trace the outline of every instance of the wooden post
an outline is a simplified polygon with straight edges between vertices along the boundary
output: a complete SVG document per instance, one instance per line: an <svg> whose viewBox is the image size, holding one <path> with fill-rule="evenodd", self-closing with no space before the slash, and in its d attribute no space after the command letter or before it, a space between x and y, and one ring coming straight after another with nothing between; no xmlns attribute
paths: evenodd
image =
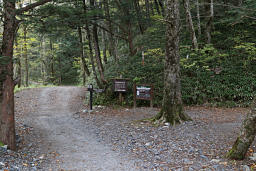
<svg viewBox="0 0 256 171"><path fill-rule="evenodd" d="M123 96L121 92L119 92L119 101L121 105L123 101Z"/></svg>

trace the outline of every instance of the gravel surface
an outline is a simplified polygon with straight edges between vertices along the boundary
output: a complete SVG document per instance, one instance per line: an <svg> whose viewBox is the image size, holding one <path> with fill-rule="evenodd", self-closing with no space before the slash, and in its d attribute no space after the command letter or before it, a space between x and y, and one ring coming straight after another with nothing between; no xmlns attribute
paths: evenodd
<svg viewBox="0 0 256 171"><path fill-rule="evenodd" d="M83 105L85 89L76 87L53 87L51 88L41 88L24 90L15 94L16 114L16 123L18 152L13 152L4 148L0 148L0 171L9 170L111 170L189 170L247 170L254 165L254 161L250 160L249 156L253 155L255 148L255 141L244 161L232 161L225 159L224 155L231 148L239 130L241 122L248 110L241 108L228 109L203 107L187 107L185 112L193 118L193 121L184 123L173 127L167 124L161 125L157 127L146 122L138 121L153 116L159 111L159 109L143 108L129 109L131 108L114 108L110 107L96 106L93 111L89 111L87 107Z"/></svg>

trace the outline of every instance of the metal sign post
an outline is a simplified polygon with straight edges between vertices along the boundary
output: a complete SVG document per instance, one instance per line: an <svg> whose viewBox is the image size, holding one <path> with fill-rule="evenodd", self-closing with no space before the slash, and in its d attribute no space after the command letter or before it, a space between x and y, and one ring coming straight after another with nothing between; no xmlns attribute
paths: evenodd
<svg viewBox="0 0 256 171"><path fill-rule="evenodd" d="M92 110L93 98L93 85L91 84L88 85L88 90L90 93L90 105L89 103L90 107L90 110Z"/></svg>

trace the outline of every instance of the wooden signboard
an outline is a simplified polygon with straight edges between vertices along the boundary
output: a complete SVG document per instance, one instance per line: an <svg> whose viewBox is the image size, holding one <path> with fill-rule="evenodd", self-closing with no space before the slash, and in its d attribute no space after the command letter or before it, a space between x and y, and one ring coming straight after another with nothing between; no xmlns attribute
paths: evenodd
<svg viewBox="0 0 256 171"><path fill-rule="evenodd" d="M113 79L113 86L114 92L127 92L127 81L129 80L125 79Z"/></svg>
<svg viewBox="0 0 256 171"><path fill-rule="evenodd" d="M136 102L137 98L139 100L149 100L150 102L150 107L153 107L153 87L152 85L142 84L138 85L134 84L134 107L136 107Z"/></svg>

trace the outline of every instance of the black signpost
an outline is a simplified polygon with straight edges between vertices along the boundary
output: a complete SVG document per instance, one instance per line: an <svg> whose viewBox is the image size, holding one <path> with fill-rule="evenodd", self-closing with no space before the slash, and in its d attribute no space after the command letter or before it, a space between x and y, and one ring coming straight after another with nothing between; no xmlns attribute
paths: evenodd
<svg viewBox="0 0 256 171"><path fill-rule="evenodd" d="M153 85L143 84L138 85L134 84L134 108L136 108L136 102L137 98L139 100L149 100L150 102L150 107L153 107Z"/></svg>
<svg viewBox="0 0 256 171"><path fill-rule="evenodd" d="M88 85L88 89L87 89L90 93L90 105L89 103L90 107L90 110L92 110L93 98L93 93L94 89L93 91L93 86L94 85L90 84Z"/></svg>

